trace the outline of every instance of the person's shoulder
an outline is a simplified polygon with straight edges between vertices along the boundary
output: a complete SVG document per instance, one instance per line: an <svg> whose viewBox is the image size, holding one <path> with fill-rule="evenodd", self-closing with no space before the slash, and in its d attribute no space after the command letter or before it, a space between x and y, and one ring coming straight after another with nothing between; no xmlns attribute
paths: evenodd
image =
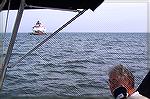
<svg viewBox="0 0 150 99"><path fill-rule="evenodd" d="M143 96L140 94L138 93L140 92L134 92L131 96L126 99L148 99L148 98Z"/></svg>

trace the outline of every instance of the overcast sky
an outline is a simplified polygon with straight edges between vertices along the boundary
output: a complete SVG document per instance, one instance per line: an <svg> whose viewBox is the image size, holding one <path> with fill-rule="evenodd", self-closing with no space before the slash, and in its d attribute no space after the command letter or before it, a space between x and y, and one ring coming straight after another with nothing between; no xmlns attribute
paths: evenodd
<svg viewBox="0 0 150 99"><path fill-rule="evenodd" d="M105 2L97 8L94 12L90 10L87 11L81 16L61 32L147 32L148 29L147 24L147 3L125 3ZM21 25L19 29L19 32L31 32L32 30L33 25L39 20L45 25L47 33L48 32L53 32L70 19L78 13L73 12L65 11L52 10L46 9L44 10L28 10L24 11L23 17L21 23ZM16 15L16 12L18 11L11 11L9 15L9 18L7 32L12 32L12 29ZM6 12L3 12L3 20L5 20L5 18Z"/></svg>

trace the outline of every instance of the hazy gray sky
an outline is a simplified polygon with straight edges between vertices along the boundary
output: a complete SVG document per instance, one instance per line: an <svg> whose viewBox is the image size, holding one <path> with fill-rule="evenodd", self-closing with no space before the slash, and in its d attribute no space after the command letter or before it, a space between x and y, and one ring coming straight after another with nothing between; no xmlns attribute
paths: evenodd
<svg viewBox="0 0 150 99"><path fill-rule="evenodd" d="M86 12L61 32L147 32L147 3L108 3L105 2L97 8L94 12L90 10L89 10ZM19 29L19 32L31 32L32 30L32 26L37 22L35 21L39 20L45 25L47 33L48 32L53 32L70 19L78 13L65 11L51 10L47 9L45 10L28 10L24 11L23 17L21 23L21 25ZM13 26L17 11L11 11L9 17L7 32L11 32ZM6 12L3 12L3 19L5 19Z"/></svg>

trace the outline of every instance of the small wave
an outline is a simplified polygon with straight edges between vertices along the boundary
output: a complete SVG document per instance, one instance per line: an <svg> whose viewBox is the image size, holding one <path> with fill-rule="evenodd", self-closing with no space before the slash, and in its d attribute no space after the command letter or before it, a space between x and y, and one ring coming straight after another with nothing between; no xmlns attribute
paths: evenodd
<svg viewBox="0 0 150 99"><path fill-rule="evenodd" d="M69 85L65 84L54 84L47 86L50 87L55 88L58 89L56 88L60 89L64 89Z"/></svg>
<svg viewBox="0 0 150 99"><path fill-rule="evenodd" d="M64 50L62 51L70 53L74 52L75 51L69 50Z"/></svg>
<svg viewBox="0 0 150 99"><path fill-rule="evenodd" d="M61 71L51 70L47 72L54 73L65 74L63 73L65 72Z"/></svg>
<svg viewBox="0 0 150 99"><path fill-rule="evenodd" d="M101 85L87 84L78 84L76 85L82 88L92 88L90 87L97 88L103 88L103 86Z"/></svg>
<svg viewBox="0 0 150 99"><path fill-rule="evenodd" d="M10 80L17 79L17 77L13 75L7 75L7 78L5 79Z"/></svg>
<svg viewBox="0 0 150 99"><path fill-rule="evenodd" d="M86 63L90 61L87 60L72 60L74 61L69 61L65 62L65 64L76 63Z"/></svg>
<svg viewBox="0 0 150 99"><path fill-rule="evenodd" d="M36 53L32 53L27 56L40 56Z"/></svg>
<svg viewBox="0 0 150 99"><path fill-rule="evenodd" d="M136 58L118 58L116 59L129 61L133 61L136 62L134 61L141 62L148 60L145 58L140 58L134 57Z"/></svg>
<svg viewBox="0 0 150 99"><path fill-rule="evenodd" d="M50 57L58 59L65 57L62 55L55 55Z"/></svg>
<svg viewBox="0 0 150 99"><path fill-rule="evenodd" d="M78 71L72 70L66 70L63 72L69 73L73 75L79 75L86 76L87 74L88 73Z"/></svg>
<svg viewBox="0 0 150 99"><path fill-rule="evenodd" d="M37 66L43 66L44 68L49 67L53 68L60 67L61 67L61 65L57 65L52 63L47 63L43 64L37 64Z"/></svg>
<svg viewBox="0 0 150 99"><path fill-rule="evenodd" d="M41 78L40 78L37 80L44 83L42 84L46 85L50 85L51 83L48 81L61 80L61 78L53 77L49 78L47 77L43 77ZM47 83L49 84L45 83L43 82L49 82ZM56 84L58 83L53 83Z"/></svg>
<svg viewBox="0 0 150 99"><path fill-rule="evenodd" d="M65 65L64 68L66 68L71 69L69 68L73 69L74 67L74 69L78 68L83 69L87 68L87 67L80 65Z"/></svg>
<svg viewBox="0 0 150 99"><path fill-rule="evenodd" d="M81 80L83 79L81 79L76 81L76 83L82 83L91 82L91 80L86 78L86 79Z"/></svg>
<svg viewBox="0 0 150 99"><path fill-rule="evenodd" d="M27 73L23 75L25 75L30 76L28 77L35 76L39 76L39 74L33 73Z"/></svg>
<svg viewBox="0 0 150 99"><path fill-rule="evenodd" d="M72 61L68 61L64 63L67 64L78 63L82 63L80 64L84 63L88 63L101 64L105 64L105 62L103 61L95 60L97 61L93 60L76 60Z"/></svg>
<svg viewBox="0 0 150 99"><path fill-rule="evenodd" d="M99 64L105 64L105 62L103 61L95 60L97 61L92 60L94 61L90 61L90 63Z"/></svg>
<svg viewBox="0 0 150 99"><path fill-rule="evenodd" d="M92 50L88 50L84 52L91 53L96 52Z"/></svg>
<svg viewBox="0 0 150 99"><path fill-rule="evenodd" d="M12 53L12 55L16 56L25 55L25 53Z"/></svg>
<svg viewBox="0 0 150 99"><path fill-rule="evenodd" d="M12 55L17 56L22 56L26 54L27 53L22 53L18 52L20 53L15 52L17 53L12 53ZM27 56L38 56L38 54L34 53L30 54Z"/></svg>
<svg viewBox="0 0 150 99"><path fill-rule="evenodd" d="M85 80L81 81L83 80L78 80L77 82L76 80L77 86L85 88L92 88L90 87L101 89L106 89L104 88L108 85L101 81L102 82L100 82L92 80Z"/></svg>

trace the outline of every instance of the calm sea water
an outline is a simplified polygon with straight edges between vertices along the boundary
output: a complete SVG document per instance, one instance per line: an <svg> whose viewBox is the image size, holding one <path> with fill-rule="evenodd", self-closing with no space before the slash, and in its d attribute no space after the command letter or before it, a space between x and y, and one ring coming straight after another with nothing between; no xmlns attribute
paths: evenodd
<svg viewBox="0 0 150 99"><path fill-rule="evenodd" d="M148 71L147 70L147 33L60 33L51 39L31 54L19 63L14 67L8 68L3 86L2 95L23 96L107 96L111 95L107 82L108 78L107 74L109 69L113 66L118 64L122 64L127 67L132 71L135 76L136 80L136 88L140 84L142 80ZM10 67L19 59L35 46L43 40L50 34L44 35L31 35L28 33L18 33L16 43L13 50L12 56L10 61L9 66ZM3 47L4 45L4 55L9 42L10 37L11 33L7 33L5 37Z"/></svg>

